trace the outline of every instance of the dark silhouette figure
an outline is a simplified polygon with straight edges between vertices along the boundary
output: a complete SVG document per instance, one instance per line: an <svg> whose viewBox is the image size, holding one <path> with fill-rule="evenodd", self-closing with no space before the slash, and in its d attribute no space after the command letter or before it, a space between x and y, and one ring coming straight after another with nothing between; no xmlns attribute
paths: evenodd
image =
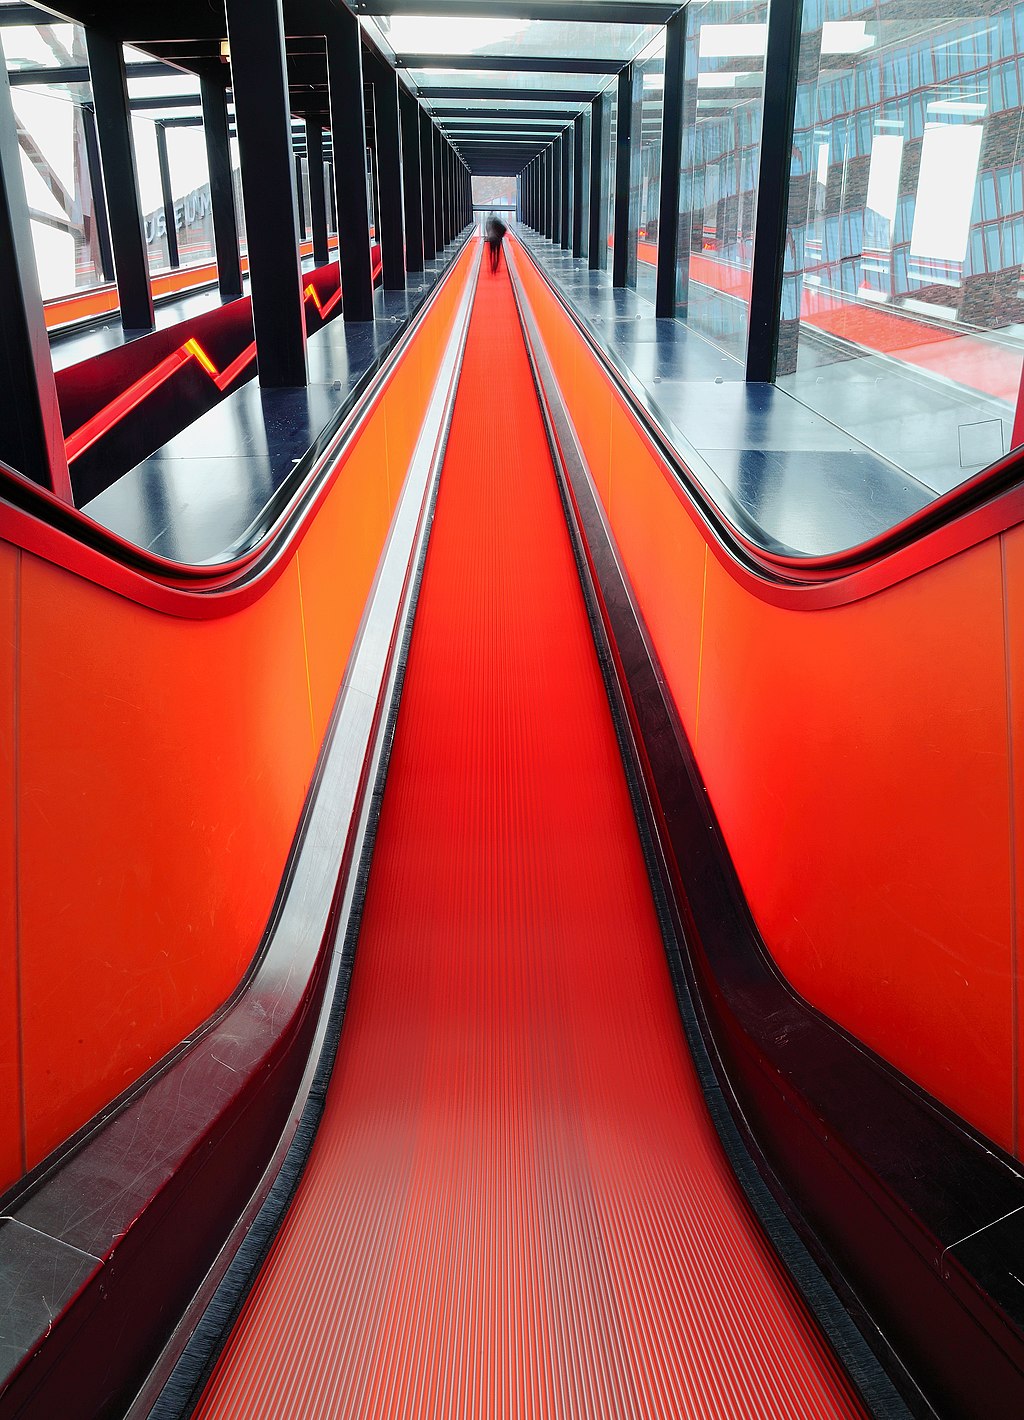
<svg viewBox="0 0 1024 1420"><path fill-rule="evenodd" d="M493 275L499 269L502 241L507 229L498 217L492 213L487 220L485 230L486 239L489 247L490 270Z"/></svg>

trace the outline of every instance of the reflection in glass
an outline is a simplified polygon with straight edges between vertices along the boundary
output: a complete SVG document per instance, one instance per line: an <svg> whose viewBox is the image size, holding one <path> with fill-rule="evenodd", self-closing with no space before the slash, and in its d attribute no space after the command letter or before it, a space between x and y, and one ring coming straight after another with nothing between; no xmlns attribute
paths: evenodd
<svg viewBox="0 0 1024 1420"><path fill-rule="evenodd" d="M968 0L946 19L934 7L889 1L851 7L847 0L805 0L792 168L779 384L935 492L944 492L1024 440L1020 410L1024 339L1021 264L1024 253L1023 140L1020 84L1024 73L1024 10Z"/></svg>
<svg viewBox="0 0 1024 1420"><path fill-rule="evenodd" d="M763 78L767 4L711 0L689 6L685 52L683 138L677 256L677 315L740 360L745 354L763 100Z"/></svg>
<svg viewBox="0 0 1024 1420"><path fill-rule="evenodd" d="M611 270L614 245L614 216L616 180L617 91L614 83L605 92L602 98L603 110L602 141L604 178L603 191L604 204L603 239L601 267Z"/></svg>
<svg viewBox="0 0 1024 1420"><path fill-rule="evenodd" d="M633 118L633 177L631 183L630 232L635 235L636 251L636 289L651 301L655 299L660 191L665 54L665 38L663 33L634 65L633 76L634 111Z"/></svg>

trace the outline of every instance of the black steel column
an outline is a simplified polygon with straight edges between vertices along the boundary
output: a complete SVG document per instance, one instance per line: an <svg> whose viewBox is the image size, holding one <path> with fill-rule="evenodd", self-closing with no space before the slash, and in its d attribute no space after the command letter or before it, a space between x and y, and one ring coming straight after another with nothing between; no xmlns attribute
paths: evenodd
<svg viewBox="0 0 1024 1420"><path fill-rule="evenodd" d="M158 121L155 126L158 165L169 265L173 268L180 267L180 262L172 186L170 174L165 125Z"/></svg>
<svg viewBox="0 0 1024 1420"><path fill-rule="evenodd" d="M603 117L603 98L600 94L591 104L591 145L590 168L588 265L591 270L605 269L607 261L607 245L606 236L603 232L603 220L606 176L602 161Z"/></svg>
<svg viewBox="0 0 1024 1420"><path fill-rule="evenodd" d="M386 63L374 60L371 72L374 96L374 120L379 192L379 238L381 246L383 284L386 289L401 290L406 287L406 270L403 180L397 72Z"/></svg>
<svg viewBox="0 0 1024 1420"><path fill-rule="evenodd" d="M290 111L281 0L226 0L232 84L240 156L247 236L248 262L260 384L271 387L299 386L306 384L306 334L300 270Z"/></svg>
<svg viewBox="0 0 1024 1420"><path fill-rule="evenodd" d="M552 145L551 154L551 183L552 187L549 237L552 242L557 243L559 239L561 200L561 152L560 139L555 139Z"/></svg>
<svg viewBox="0 0 1024 1420"><path fill-rule="evenodd" d="M434 143L434 133L432 121L424 110L419 110L420 134L421 190L423 217L423 241L425 262L435 259L436 254L436 238L433 147Z"/></svg>
<svg viewBox="0 0 1024 1420"><path fill-rule="evenodd" d="M629 264L629 225L632 114L633 102L632 85L633 73L631 63L619 72L617 86L616 115L615 193L613 228L613 287L624 287L627 283Z"/></svg>
<svg viewBox="0 0 1024 1420"><path fill-rule="evenodd" d="M406 251L406 265L409 272L421 272L424 266L423 217L421 182L420 133L418 105L410 95L400 88L399 96L402 148Z"/></svg>
<svg viewBox="0 0 1024 1420"><path fill-rule="evenodd" d="M746 380L754 382L774 382L778 352L794 120L799 59L801 0L770 0L764 76L764 101L754 235L746 367Z"/></svg>
<svg viewBox="0 0 1024 1420"><path fill-rule="evenodd" d="M300 154L295 154L294 159L298 231L300 243L306 239L307 227L302 179L302 159Z"/></svg>
<svg viewBox="0 0 1024 1420"><path fill-rule="evenodd" d="M435 129L433 137L434 206L434 225L436 250L439 255L446 245L445 230L445 192L443 172L443 147L444 141L439 131Z"/></svg>
<svg viewBox="0 0 1024 1420"><path fill-rule="evenodd" d="M561 153L561 168L560 183L561 201L560 224L560 244L564 250L571 247L571 164L572 142L570 129L566 129L560 137Z"/></svg>
<svg viewBox="0 0 1024 1420"><path fill-rule="evenodd" d="M323 153L323 132L319 115L307 115L305 122L308 176L309 180L310 212L314 263L318 268L329 262L329 249Z"/></svg>
<svg viewBox="0 0 1024 1420"><path fill-rule="evenodd" d="M670 18L666 26L665 77L664 81L656 291L656 316L675 316L678 230L683 117L686 12L684 8Z"/></svg>
<svg viewBox="0 0 1024 1420"><path fill-rule="evenodd" d="M582 257L584 222L584 213L585 195L583 189L583 172L584 134L583 115L575 117L573 125L573 193L572 216L572 253L574 258Z"/></svg>
<svg viewBox="0 0 1024 1420"><path fill-rule="evenodd" d="M366 155L367 151L360 28L357 18L346 9L331 7L326 44L341 279L343 291L343 316L347 322L373 319L373 287Z"/></svg>
<svg viewBox="0 0 1024 1420"><path fill-rule="evenodd" d="M220 294L226 298L236 298L242 295L242 279L234 186L232 176L226 90L221 83L206 76L200 76L200 84L204 131L210 181L216 259Z"/></svg>
<svg viewBox="0 0 1024 1420"><path fill-rule="evenodd" d="M112 282L114 278L114 267L106 202L103 184L95 115L91 107L83 104L81 108L86 159L91 195L91 217L99 261L100 275L105 282Z"/></svg>
<svg viewBox="0 0 1024 1420"><path fill-rule="evenodd" d="M122 326L131 330L153 329L154 315L143 221L140 205L122 41L87 28L86 41L109 219Z"/></svg>
<svg viewBox="0 0 1024 1420"><path fill-rule="evenodd" d="M70 503L72 497L63 435L31 233L29 212L22 172L21 157L5 59L0 46L0 272L0 389L3 393L4 414L0 421L0 460Z"/></svg>

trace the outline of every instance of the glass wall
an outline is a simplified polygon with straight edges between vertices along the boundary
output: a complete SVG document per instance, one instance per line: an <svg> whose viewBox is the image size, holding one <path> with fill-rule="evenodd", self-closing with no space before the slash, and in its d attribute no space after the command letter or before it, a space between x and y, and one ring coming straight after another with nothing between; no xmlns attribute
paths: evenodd
<svg viewBox="0 0 1024 1420"><path fill-rule="evenodd" d="M653 301L655 296L660 193L665 52L665 40L663 32L650 48L633 65L633 130L634 134L630 205L630 232L636 248L636 287L641 294Z"/></svg>
<svg viewBox="0 0 1024 1420"><path fill-rule="evenodd" d="M91 124L91 87L88 82L26 84L24 80L32 71L86 63L84 30L69 23L9 26L3 29L3 50L8 70L21 74L22 82L11 89L40 285L44 299L58 298L105 281L101 260L99 220L95 205L88 155Z"/></svg>
<svg viewBox="0 0 1024 1420"><path fill-rule="evenodd" d="M869 6L846 0L805 0L793 161L779 384L935 492L943 492L1010 449L1024 363L1024 193L1021 188L1024 153L1024 6L964 4L949 19L912 0L877 0Z"/></svg>
<svg viewBox="0 0 1024 1420"><path fill-rule="evenodd" d="M767 3L735 4L728 0L709 0L689 6L685 49L683 137L677 265L677 315L739 359L745 355L763 96L764 55L767 35Z"/></svg>
<svg viewBox="0 0 1024 1420"><path fill-rule="evenodd" d="M184 267L209 263L215 259L215 243L205 133L201 127L169 127L165 129L180 265Z"/></svg>
<svg viewBox="0 0 1024 1420"><path fill-rule="evenodd" d="M589 257L589 205L591 162L591 141L592 113L589 105L583 115L582 124L583 130L582 183L583 206L581 236L581 256Z"/></svg>

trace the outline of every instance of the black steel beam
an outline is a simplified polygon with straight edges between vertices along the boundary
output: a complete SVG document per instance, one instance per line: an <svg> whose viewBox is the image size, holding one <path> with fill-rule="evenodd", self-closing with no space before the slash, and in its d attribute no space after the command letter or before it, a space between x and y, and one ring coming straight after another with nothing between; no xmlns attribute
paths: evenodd
<svg viewBox="0 0 1024 1420"><path fill-rule="evenodd" d="M163 124L157 122L155 129L159 175L169 264L172 268L180 267L180 262L172 185L170 173L166 133Z"/></svg>
<svg viewBox="0 0 1024 1420"><path fill-rule="evenodd" d="M678 230L683 121L686 9L671 17L666 27L665 84L663 95L663 108L657 264L656 273L656 315L660 317L675 316Z"/></svg>
<svg viewBox="0 0 1024 1420"><path fill-rule="evenodd" d="M319 116L313 115L306 119L306 141L314 263L318 266L325 265L329 259L329 248L324 171L323 136Z"/></svg>
<svg viewBox="0 0 1024 1420"><path fill-rule="evenodd" d="M53 67L15 70L10 72L9 79L12 86L88 83L91 77L91 59L90 65ZM183 72L173 66L158 62L140 63L126 65L128 77L158 77L181 76Z"/></svg>
<svg viewBox="0 0 1024 1420"><path fill-rule="evenodd" d="M433 146L435 139L435 129L427 113L420 108L419 112L420 134L420 159L422 214L424 261L431 261L436 255Z"/></svg>
<svg viewBox="0 0 1024 1420"><path fill-rule="evenodd" d="M85 32L112 244L122 326L128 330L151 330L155 324L147 252L140 204L122 43L91 28Z"/></svg>
<svg viewBox="0 0 1024 1420"><path fill-rule="evenodd" d="M231 52L231 77L239 145L246 224L248 264L260 384L269 387L301 386L307 382L306 333L298 250L297 217L281 0L224 0Z"/></svg>
<svg viewBox="0 0 1024 1420"><path fill-rule="evenodd" d="M385 62L372 56L367 68L373 87L375 146L379 190L378 237L381 247L383 285L386 289L401 290L406 287L405 227L401 140L397 76L394 70Z"/></svg>
<svg viewBox="0 0 1024 1420"><path fill-rule="evenodd" d="M546 110L540 107L519 109L490 105L483 107L452 106L435 106L431 107L430 112L434 118L442 121L452 119L470 119L477 116L493 120L509 119L514 120L539 120L564 124L573 120L577 115L578 109L564 108ZM506 94L510 99L514 95Z"/></svg>
<svg viewBox="0 0 1024 1420"><path fill-rule="evenodd" d="M632 65L627 65L618 75L616 106L615 184L613 230L613 287L624 287L627 283L629 263L629 220L632 110L633 105L632 86Z"/></svg>
<svg viewBox="0 0 1024 1420"><path fill-rule="evenodd" d="M589 222L588 253L588 268L592 270L604 269L607 261L607 246L602 229L605 203L605 187L606 177L602 162L603 120L603 98L599 96L592 102L591 119L590 184L588 218Z"/></svg>
<svg viewBox="0 0 1024 1420"><path fill-rule="evenodd" d="M355 0L353 7L357 13L367 16L401 14L463 18L487 17L539 20L557 20L583 24L591 23L653 25L664 25L678 7L669 3L653 3L649 0L638 0L634 3L624 3L620 0L550 0L479 0L475 3L463 3L459 0Z"/></svg>
<svg viewBox="0 0 1024 1420"><path fill-rule="evenodd" d="M396 66L410 70L439 69L448 70L616 75L621 67L621 61L608 59L511 55L500 56L436 54L403 54L396 57Z"/></svg>
<svg viewBox="0 0 1024 1420"><path fill-rule="evenodd" d="M585 195L583 188L584 126L583 116L578 116L573 122L573 191L572 214L572 254L574 258L582 257L583 243Z"/></svg>
<svg viewBox="0 0 1024 1420"><path fill-rule="evenodd" d="M753 382L775 382L779 343L790 171L799 62L801 0L773 0L769 8L767 44L765 57L763 114L754 235L746 367L746 380Z"/></svg>
<svg viewBox="0 0 1024 1420"><path fill-rule="evenodd" d="M0 421L0 460L68 502L72 501L66 453L39 283L14 112L3 53L0 47L0 272L0 389L3 393L4 416Z"/></svg>
<svg viewBox="0 0 1024 1420"><path fill-rule="evenodd" d="M345 321L363 321L373 319L373 292L366 154L367 146L362 69L362 46L358 19L345 9L331 9L326 43L341 278L343 291L343 314Z"/></svg>
<svg viewBox="0 0 1024 1420"><path fill-rule="evenodd" d="M200 81L203 123L210 181L215 246L219 289L222 297L229 299L242 296L242 280L234 186L232 174L227 112L227 93L224 85L204 75Z"/></svg>
<svg viewBox="0 0 1024 1420"><path fill-rule="evenodd" d="M423 227L423 209L421 184L420 131L419 108L414 98L400 87L399 95L402 147L406 245L406 263L408 271L418 272L423 270L424 262Z"/></svg>
<svg viewBox="0 0 1024 1420"><path fill-rule="evenodd" d="M501 102L509 99L584 104L590 102L597 96L595 92L571 90L550 90L542 88L526 88L511 90L506 86L492 85L465 87L425 84L421 83L417 85L417 94L424 102L434 105L438 99L492 99Z"/></svg>

